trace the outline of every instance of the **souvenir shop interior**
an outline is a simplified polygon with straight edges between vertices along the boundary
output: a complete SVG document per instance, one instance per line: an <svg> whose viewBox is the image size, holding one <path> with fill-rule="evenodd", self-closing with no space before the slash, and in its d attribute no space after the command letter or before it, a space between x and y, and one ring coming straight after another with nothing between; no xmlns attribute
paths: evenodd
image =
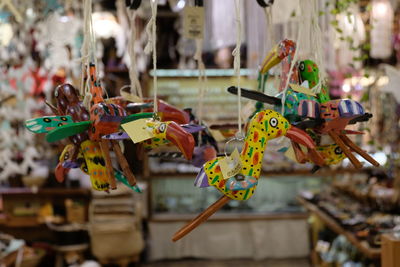
<svg viewBox="0 0 400 267"><path fill-rule="evenodd" d="M400 261L400 0L52 0L0 0L0 267L96 267L100 266L191 267L209 266L334 267L399 267Z"/></svg>

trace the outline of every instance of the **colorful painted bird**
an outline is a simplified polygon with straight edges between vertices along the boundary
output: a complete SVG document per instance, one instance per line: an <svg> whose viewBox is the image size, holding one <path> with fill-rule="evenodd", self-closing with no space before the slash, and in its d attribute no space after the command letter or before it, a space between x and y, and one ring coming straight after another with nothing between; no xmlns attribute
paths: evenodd
<svg viewBox="0 0 400 267"><path fill-rule="evenodd" d="M259 92L243 89L241 89L241 95L258 101L262 101L274 105L277 111L282 111L282 99L284 98L283 116L293 124L301 128L310 128L318 134L325 134L330 136L356 168L362 168L362 163L351 153L354 151L363 157L373 165L378 166L380 164L347 137L346 126L352 124L363 121L367 121L373 115L366 112L361 104L354 100L348 99L329 100L329 94L326 88L322 86L322 90L317 97L310 89L301 86L304 82L316 86L319 84L319 71L317 65L311 60L292 62L296 48L295 42L286 39L277 44L266 56L262 64L261 73L265 73L277 64L281 63L281 80L279 90L282 92L276 97L266 95ZM227 90L232 93L237 94L237 87L231 87ZM301 155L301 152L295 144L296 155ZM290 67L294 65L290 76ZM286 89L287 79L289 79L288 87Z"/></svg>
<svg viewBox="0 0 400 267"><path fill-rule="evenodd" d="M57 104L57 111L59 116L33 119L28 121L26 126L33 132L47 132L46 138L48 142L53 142L61 140L68 137L76 147L72 151L71 157L69 161L60 163L56 169L56 178L61 181L68 170L68 164L75 161L80 151L81 151L86 162L87 171L91 178L93 187L98 190L106 190L110 187L116 189L114 170L112 166L109 150L112 148L116 154L119 163L125 176L128 180L131 186L135 186L136 179L129 167L127 162L117 141L129 137L119 130L121 125L137 119L153 117L153 113L143 113L127 115L125 109L117 104L110 103L106 103L102 96L103 92L99 82L96 77L95 65L90 65L90 90L92 97L90 112L88 112L79 99L77 92L72 85L66 84L57 87L55 93ZM154 146L166 143L169 141L178 147L182 152L186 158L191 159L194 147L194 140L193 136L176 122L163 122L155 120L149 120L147 123L154 137L150 143ZM46 124L49 119L53 122L51 126L55 123L57 127L45 127L38 128L37 124ZM62 119L66 119L65 123L57 122ZM186 129L193 130L189 124Z"/></svg>
<svg viewBox="0 0 400 267"><path fill-rule="evenodd" d="M247 133L240 156L242 168L238 174L232 177L224 177L221 170L220 161L225 157L218 157L204 164L195 181L195 186L200 187L215 186L224 196L206 210L190 223L175 234L172 241L177 241L192 230L198 225L204 221L227 202L231 199L238 200L248 200L255 192L261 171L263 156L268 141L282 136L286 136L292 140L305 146L314 152L316 148L314 142L307 133L293 126L278 112L271 110L264 110L254 115L249 124Z"/></svg>

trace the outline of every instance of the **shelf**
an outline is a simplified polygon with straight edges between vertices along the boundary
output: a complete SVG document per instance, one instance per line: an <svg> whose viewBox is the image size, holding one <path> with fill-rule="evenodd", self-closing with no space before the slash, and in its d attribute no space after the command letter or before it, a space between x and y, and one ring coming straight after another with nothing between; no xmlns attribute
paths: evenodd
<svg viewBox="0 0 400 267"><path fill-rule="evenodd" d="M297 200L309 211L313 213L319 217L329 228L338 234L343 235L362 253L367 257L372 259L376 259L380 258L381 254L381 249L377 248L371 248L366 241L361 241L356 238L354 234L346 230L330 216L325 212L319 209L317 206L301 197L298 197Z"/></svg>
<svg viewBox="0 0 400 267"><path fill-rule="evenodd" d="M28 228L37 227L45 224L43 223L38 222L37 216L22 216L20 217L5 218L4 220L0 221L0 225L11 228Z"/></svg>
<svg viewBox="0 0 400 267"><path fill-rule="evenodd" d="M360 170L352 169L340 169L334 170L328 169L326 170L321 170L315 173L311 173L310 170L304 170L282 171L262 171L260 177L264 178L268 178L272 176L299 176L300 179L304 176L311 177L322 177L333 176L338 174L351 173L357 173L365 171L364 169ZM193 177L193 180L197 175L197 173L182 173L174 172L176 173L170 172L172 173L151 173L148 178L162 178L164 177L169 178L173 176L175 178L184 178Z"/></svg>
<svg viewBox="0 0 400 267"><path fill-rule="evenodd" d="M230 213L228 214L218 213L209 218L208 221L220 222L233 221L241 221L264 220L283 220L287 219L294 220L307 219L308 214L304 212L296 212L290 213L286 212L284 213L277 213L261 214L239 213ZM189 221L196 217L196 214L174 214L168 213L170 214L162 214L152 215L150 222L172 222Z"/></svg>
<svg viewBox="0 0 400 267"><path fill-rule="evenodd" d="M91 191L89 189L77 188L40 188L37 192L33 190L30 188L24 188L20 187L18 188L14 188L0 189L0 195L8 195L6 196L13 195L49 195L70 196L85 196L89 197L91 195Z"/></svg>
<svg viewBox="0 0 400 267"><path fill-rule="evenodd" d="M369 194L365 194L354 188L350 185L348 184L344 184L337 182L333 183L332 182L332 187L344 193L349 195L357 200L362 202L366 201L370 198Z"/></svg>

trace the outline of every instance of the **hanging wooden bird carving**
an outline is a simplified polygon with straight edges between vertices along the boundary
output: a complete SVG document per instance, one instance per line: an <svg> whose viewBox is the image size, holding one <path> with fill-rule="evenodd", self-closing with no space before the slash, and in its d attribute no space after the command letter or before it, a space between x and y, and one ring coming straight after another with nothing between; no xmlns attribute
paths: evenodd
<svg viewBox="0 0 400 267"><path fill-rule="evenodd" d="M263 61L261 69L261 73L265 73L280 62L282 71L280 85L279 89L281 92L277 97L269 96L259 92L243 89L241 89L241 96L274 105L277 111L282 110L282 99L284 96L284 116L293 124L303 129L308 128L316 132L316 134L325 134L330 136L356 168L361 168L362 164L352 153L352 151L356 152L376 167L380 164L347 137L347 130L345 129L347 125L369 120L372 116L372 114L367 113L359 102L349 99L330 100L327 88L321 84L321 92L317 95L307 88L301 86L304 82L315 87L319 84L318 71L318 67L312 60L307 60L296 62L292 62L296 47L295 41L287 40L283 40L270 51ZM236 87L231 87L227 90L236 95L238 90ZM288 77L292 63L295 64L290 77ZM297 155L302 155L297 146L294 146ZM285 88L287 79L289 79L289 86Z"/></svg>
<svg viewBox="0 0 400 267"><path fill-rule="evenodd" d="M248 200L255 192L261 171L262 162L264 151L267 145L268 141L283 136L285 136L307 147L311 150L315 150L314 143L307 133L293 126L278 112L271 110L264 110L254 115L248 126L248 130L240 156L242 167L239 173L232 177L223 177L221 170L220 161L223 157L218 157L205 163L201 169L195 181L195 186L200 187L214 186L224 195L220 199L208 208L191 222L176 233L173 238L173 241L177 241L187 234L203 222L231 199L238 200Z"/></svg>
<svg viewBox="0 0 400 267"><path fill-rule="evenodd" d="M53 142L68 138L75 145L74 149L69 148L69 161L64 161L59 163L56 169L56 176L59 181L62 181L70 166L75 166L70 163L75 161L80 151L81 151L85 160L85 167L91 178L94 189L101 190L115 189L116 187L114 169L113 169L109 152L113 149L125 176L131 186L136 186L136 179L131 171L127 162L117 141L123 139L127 138L120 130L120 125L135 120L142 118L150 118L154 115L151 113L143 113L127 115L125 110L121 106L112 103L106 104L102 96L103 91L96 77L95 65L90 65L90 90L92 97L91 107L90 112L84 107L77 94L75 88L67 83L56 88L55 93L57 104L58 117L52 117L38 118L28 121L26 126L34 132L47 132L46 138L48 142ZM153 121L152 123L154 140L161 139L170 141L178 147L189 160L192 155L194 147L194 140L192 135L177 123L173 122L166 122ZM54 121L65 119L70 123L59 123L56 128L52 127L48 127L46 131L41 128L38 130L34 122L41 123L49 118ZM187 128L192 129L188 125Z"/></svg>

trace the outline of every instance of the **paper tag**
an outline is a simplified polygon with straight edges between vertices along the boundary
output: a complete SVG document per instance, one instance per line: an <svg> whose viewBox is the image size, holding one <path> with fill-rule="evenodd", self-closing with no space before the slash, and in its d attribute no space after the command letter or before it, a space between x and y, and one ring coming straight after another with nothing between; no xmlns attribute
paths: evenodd
<svg viewBox="0 0 400 267"><path fill-rule="evenodd" d="M290 86L294 91L302 93L316 97L316 93L315 95L310 89L297 84L290 84Z"/></svg>
<svg viewBox="0 0 400 267"><path fill-rule="evenodd" d="M198 39L203 38L204 32L204 8L202 7L195 7L187 6L184 10L184 37L191 39Z"/></svg>
<svg viewBox="0 0 400 267"><path fill-rule="evenodd" d="M326 253L328 252L330 247L330 243L326 241L320 240L318 240L316 245L315 250L320 253Z"/></svg>
<svg viewBox="0 0 400 267"><path fill-rule="evenodd" d="M297 162L297 160L294 149L292 145L290 145L284 154L287 158L295 162ZM299 144L301 150L307 155L307 148L304 146Z"/></svg>
<svg viewBox="0 0 400 267"><path fill-rule="evenodd" d="M127 92L123 92L122 89L120 93L121 95L124 99L135 103L140 103L144 101L139 97L133 94Z"/></svg>
<svg viewBox="0 0 400 267"><path fill-rule="evenodd" d="M132 121L121 125L121 126L126 132L135 144L151 138L154 136L152 130L152 129L147 126L147 120L149 119L137 119L139 120Z"/></svg>
<svg viewBox="0 0 400 267"><path fill-rule="evenodd" d="M236 147L235 149L231 155L219 160L219 163L223 177L224 179L228 179L233 176L234 176L240 172L242 168L242 165L239 152L238 151Z"/></svg>
<svg viewBox="0 0 400 267"><path fill-rule="evenodd" d="M295 162L297 162L297 161L294 150L292 146L289 146L285 153L284 152L285 157Z"/></svg>
<svg viewBox="0 0 400 267"><path fill-rule="evenodd" d="M212 130L210 129L211 134L213 137L217 142L221 142L225 140L226 139L219 130Z"/></svg>

